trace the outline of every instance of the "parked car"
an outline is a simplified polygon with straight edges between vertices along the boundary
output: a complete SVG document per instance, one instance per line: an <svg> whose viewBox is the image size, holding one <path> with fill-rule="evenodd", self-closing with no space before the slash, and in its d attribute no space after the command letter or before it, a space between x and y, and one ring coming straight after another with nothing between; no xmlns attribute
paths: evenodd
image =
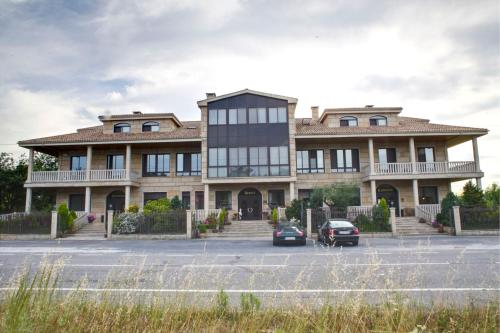
<svg viewBox="0 0 500 333"><path fill-rule="evenodd" d="M306 245L306 237L305 233L299 226L291 225L287 223L279 223L276 228L273 232L273 246L276 246L284 244L293 244Z"/></svg>
<svg viewBox="0 0 500 333"><path fill-rule="evenodd" d="M330 219L321 226L318 226L318 241L326 244L331 245L342 243L351 243L355 246L358 245L360 233L358 228L348 221L339 219Z"/></svg>

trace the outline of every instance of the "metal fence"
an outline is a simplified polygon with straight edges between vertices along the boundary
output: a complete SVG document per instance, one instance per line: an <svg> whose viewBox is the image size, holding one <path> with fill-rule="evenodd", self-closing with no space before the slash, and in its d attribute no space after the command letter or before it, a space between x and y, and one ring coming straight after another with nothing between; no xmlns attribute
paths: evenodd
<svg viewBox="0 0 500 333"><path fill-rule="evenodd" d="M51 224L51 212L33 212L29 214L13 214L0 220L0 234L50 234Z"/></svg>
<svg viewBox="0 0 500 333"><path fill-rule="evenodd" d="M462 230L500 230L500 213L498 207L491 208L483 207L475 206L477 207L460 207L460 217Z"/></svg>

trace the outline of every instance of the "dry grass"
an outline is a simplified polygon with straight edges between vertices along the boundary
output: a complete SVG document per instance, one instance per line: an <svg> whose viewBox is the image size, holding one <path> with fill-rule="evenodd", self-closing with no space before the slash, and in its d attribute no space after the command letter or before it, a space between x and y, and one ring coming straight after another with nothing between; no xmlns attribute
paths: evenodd
<svg viewBox="0 0 500 333"><path fill-rule="evenodd" d="M0 332L203 332L418 332L498 332L500 317L498 303L490 303L478 305L470 304L459 306L441 304L432 306L408 302L395 298L377 305L370 305L357 298L347 299L340 304L319 306L293 306L286 309L270 308L260 309L260 301L254 296L246 295L241 298L241 306L230 306L226 294L222 292L215 297L211 307L186 306L181 303L156 297L147 301L132 297L115 298L105 293L91 295L81 291L62 294L53 290L58 282L58 272L50 267L43 269L32 277L26 272L20 276L15 289L0 302Z"/></svg>

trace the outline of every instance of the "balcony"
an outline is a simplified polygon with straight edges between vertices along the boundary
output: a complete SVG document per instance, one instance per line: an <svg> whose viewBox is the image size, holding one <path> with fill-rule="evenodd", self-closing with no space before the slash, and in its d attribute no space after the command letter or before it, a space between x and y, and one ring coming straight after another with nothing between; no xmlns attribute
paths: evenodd
<svg viewBox="0 0 500 333"><path fill-rule="evenodd" d="M374 169L371 173L369 165L364 168L365 174L364 180L389 179L405 179L428 178L445 178L464 179L478 177L482 177L483 173L477 169L475 161L462 161L450 162L416 162L414 165L412 162L390 163L374 163Z"/></svg>
<svg viewBox="0 0 500 333"><path fill-rule="evenodd" d="M134 172L130 172L130 177L127 176L126 169L104 169L100 170L75 170L53 171L39 171L31 173L31 179L26 182L33 187L37 187L37 185L50 186L51 184L59 186L98 186L121 185L133 185L137 178L137 174Z"/></svg>

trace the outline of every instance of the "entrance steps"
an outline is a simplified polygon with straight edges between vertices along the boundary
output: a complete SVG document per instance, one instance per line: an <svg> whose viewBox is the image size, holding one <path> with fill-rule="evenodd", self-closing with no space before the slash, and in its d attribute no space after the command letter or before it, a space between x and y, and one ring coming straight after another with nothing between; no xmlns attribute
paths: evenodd
<svg viewBox="0 0 500 333"><path fill-rule="evenodd" d="M97 222L99 221L95 221L91 223L86 223L77 231L73 234L68 234L64 235L65 238L80 239L93 239L100 238L104 239L104 236L106 232L105 227L105 223Z"/></svg>
<svg viewBox="0 0 500 333"><path fill-rule="evenodd" d="M426 223L419 223L419 218L415 217L396 217L396 230L399 235L429 235L438 234L438 229L433 227Z"/></svg>
<svg viewBox="0 0 500 333"><path fill-rule="evenodd" d="M242 238L263 237L267 237L270 239L272 238L273 228L271 224L269 224L267 220L249 220L247 221L232 221L232 225L225 225L223 232L214 233L210 230L207 230L207 237L212 238Z"/></svg>

